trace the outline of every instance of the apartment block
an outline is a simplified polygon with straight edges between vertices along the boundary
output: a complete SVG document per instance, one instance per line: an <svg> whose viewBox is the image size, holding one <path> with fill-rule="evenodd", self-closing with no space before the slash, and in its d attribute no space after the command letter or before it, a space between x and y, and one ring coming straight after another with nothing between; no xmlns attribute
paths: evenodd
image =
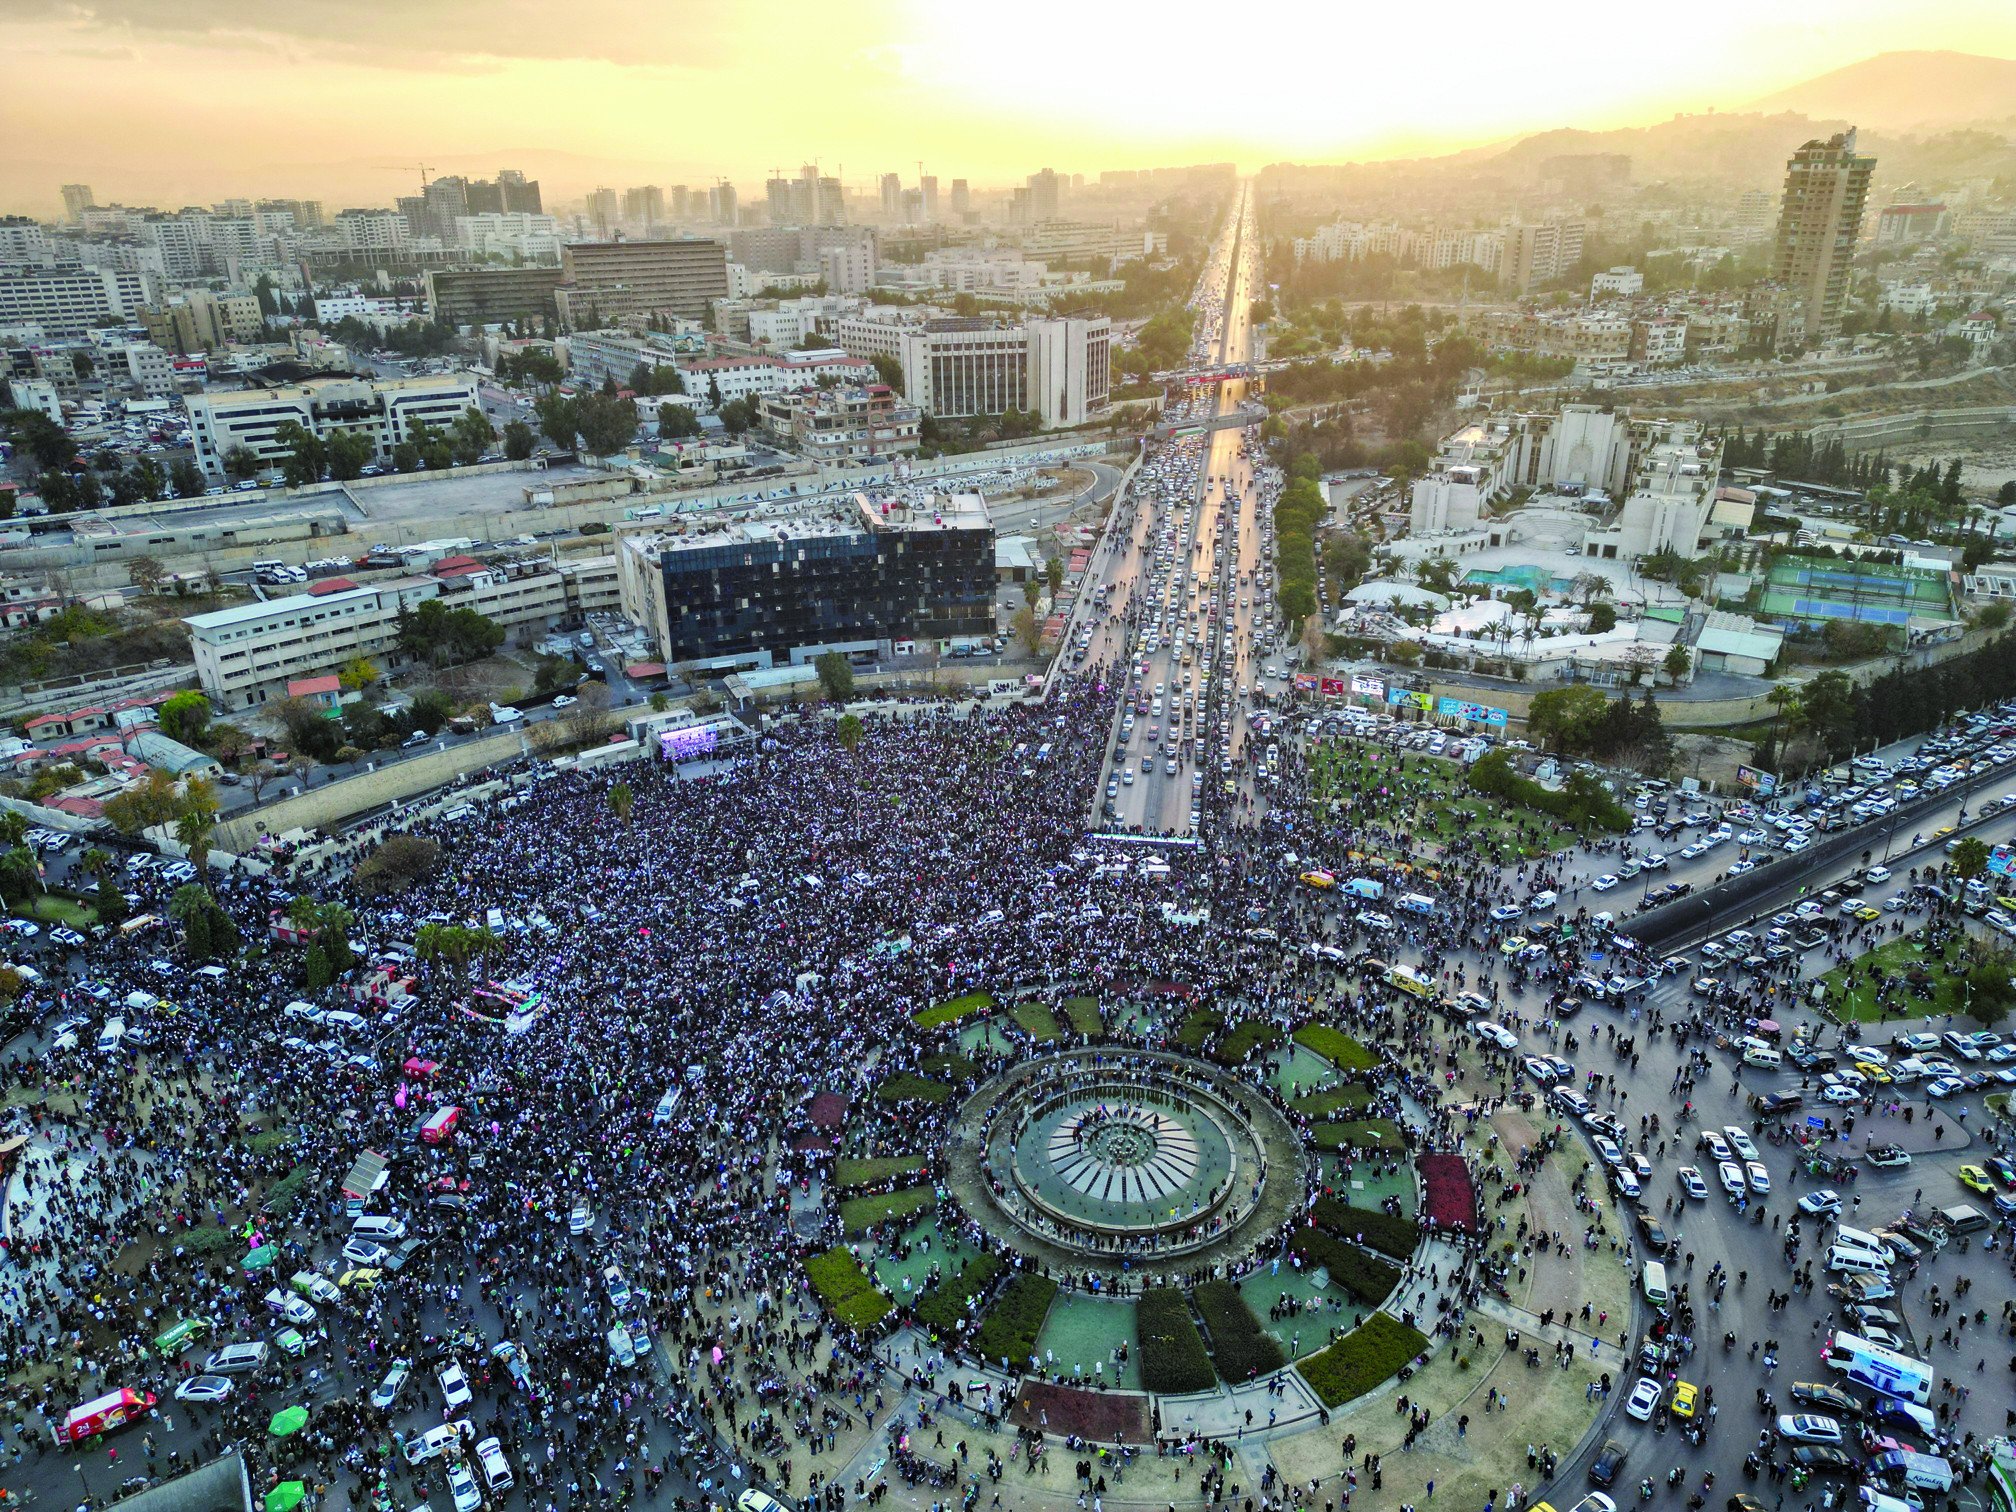
<svg viewBox="0 0 2016 1512"><path fill-rule="evenodd" d="M222 477L224 455L241 446L263 463L274 463L286 453L273 437L281 425L293 420L321 438L339 429L369 435L381 460L420 423L443 429L480 402L474 377L450 373L383 381L343 378L316 379L284 387L192 395L187 401L195 460L208 476Z"/></svg>
<svg viewBox="0 0 2016 1512"><path fill-rule="evenodd" d="M712 403L715 394L722 403L816 385L823 377L842 384L861 385L876 381L874 364L836 349L798 351L785 356L761 355L697 359L680 363L689 393Z"/></svg>
<svg viewBox="0 0 2016 1512"><path fill-rule="evenodd" d="M1825 140L1807 141L1788 162L1777 228L1772 278L1795 297L1804 322L1781 323L1780 349L1815 345L1840 333L1842 311L1848 291L1852 261L1863 218L1875 159L1856 153L1856 132L1852 129Z"/></svg>
<svg viewBox="0 0 2016 1512"><path fill-rule="evenodd" d="M920 444L921 410L903 401L886 385L870 384L852 388L808 388L764 394L759 401L760 424L777 440L810 460L831 461L885 457L916 452Z"/></svg>
<svg viewBox="0 0 2016 1512"><path fill-rule="evenodd" d="M886 352L903 365L905 398L932 414L956 419L999 414L1011 409L1036 411L1045 425L1076 425L1105 407L1111 384L1110 321L1104 318L1031 318L1019 324L1004 325L973 317L929 319L924 322L857 320L839 322L837 338L843 348L863 357Z"/></svg>
<svg viewBox="0 0 2016 1512"><path fill-rule="evenodd" d="M567 329L587 329L659 314L702 318L710 302L727 297L727 248L715 240L687 239L570 243L562 248L562 280L555 293L561 322Z"/></svg>
<svg viewBox="0 0 2016 1512"><path fill-rule="evenodd" d="M513 322L537 324L557 316L555 293L563 276L559 267L428 268L421 274L429 309L435 320L458 328Z"/></svg>
<svg viewBox="0 0 2016 1512"><path fill-rule="evenodd" d="M151 275L103 269L0 270L0 327L36 325L49 337L77 336L97 326L131 322L142 308L159 298L158 283Z"/></svg>

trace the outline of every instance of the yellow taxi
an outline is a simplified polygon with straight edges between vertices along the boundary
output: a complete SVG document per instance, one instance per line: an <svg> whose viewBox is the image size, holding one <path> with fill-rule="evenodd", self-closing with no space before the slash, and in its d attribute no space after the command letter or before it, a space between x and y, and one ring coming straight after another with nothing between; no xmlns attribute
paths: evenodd
<svg viewBox="0 0 2016 1512"><path fill-rule="evenodd" d="M360 1267L345 1271L338 1278L339 1287L347 1288L371 1289L378 1285L383 1273L380 1268Z"/></svg>
<svg viewBox="0 0 2016 1512"><path fill-rule="evenodd" d="M1672 1393L1671 1410L1676 1417L1690 1418L1695 1415L1698 1403L1698 1388L1693 1384L1683 1380L1675 1382Z"/></svg>
<svg viewBox="0 0 2016 1512"><path fill-rule="evenodd" d="M1852 916L1856 920L1865 922L1880 919L1882 915L1881 910L1876 907L1866 905L1861 908L1855 910Z"/></svg>
<svg viewBox="0 0 2016 1512"><path fill-rule="evenodd" d="M1893 1083L1893 1077L1886 1068L1873 1062L1856 1061L1853 1068L1868 1081L1881 1085L1887 1085Z"/></svg>
<svg viewBox="0 0 2016 1512"><path fill-rule="evenodd" d="M1996 1187L1986 1171L1982 1167L1971 1165L1964 1165L1957 1168L1956 1175L1961 1185L1973 1191L1984 1195L1993 1196L1996 1192Z"/></svg>

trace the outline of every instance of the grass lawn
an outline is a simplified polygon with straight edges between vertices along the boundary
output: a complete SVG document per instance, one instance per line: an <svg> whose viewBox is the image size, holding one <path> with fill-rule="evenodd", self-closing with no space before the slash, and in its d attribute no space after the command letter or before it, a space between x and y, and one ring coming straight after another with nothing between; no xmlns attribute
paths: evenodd
<svg viewBox="0 0 2016 1512"><path fill-rule="evenodd" d="M1091 997L1079 996L1066 999L1063 1004L1065 1014L1074 1032L1087 1035L1096 1035L1101 1031L1102 1023L1097 1001Z"/></svg>
<svg viewBox="0 0 2016 1512"><path fill-rule="evenodd" d="M1396 1153L1405 1149L1404 1141L1398 1128L1392 1121L1384 1119L1320 1123L1314 1129L1313 1138L1319 1149L1336 1150L1354 1147Z"/></svg>
<svg viewBox="0 0 2016 1512"><path fill-rule="evenodd" d="M889 1079L877 1089L876 1095L879 1100L892 1103L908 1101L942 1102L951 1096L953 1089L948 1085L923 1078L909 1072L903 1072Z"/></svg>
<svg viewBox="0 0 2016 1512"><path fill-rule="evenodd" d="M919 1186L893 1192L853 1198L841 1204L840 1213L844 1229L850 1234L861 1233L874 1224L893 1218L908 1216L929 1207L933 1200L933 1189L928 1186Z"/></svg>
<svg viewBox="0 0 2016 1512"><path fill-rule="evenodd" d="M1050 1043L1060 1038L1060 1031L1055 1015L1045 1004L1031 1001L1018 1004L1009 1011L1014 1021L1040 1043Z"/></svg>
<svg viewBox="0 0 2016 1512"><path fill-rule="evenodd" d="M1403 754L1347 740L1319 745L1311 755L1311 802L1320 815L1357 813L1410 832L1418 839L1449 843L1460 835L1502 864L1524 857L1547 856L1576 842L1577 832L1543 814L1489 800L1464 788L1462 766L1446 759L1412 753Z"/></svg>
<svg viewBox="0 0 2016 1512"><path fill-rule="evenodd" d="M864 1158L839 1158L835 1163L832 1184L835 1189L845 1190L868 1186L899 1177L917 1175L924 1170L925 1158L920 1155L907 1156Z"/></svg>
<svg viewBox="0 0 2016 1512"><path fill-rule="evenodd" d="M1296 1042L1344 1070L1371 1070L1377 1066L1377 1057L1356 1039L1326 1025L1307 1024L1296 1030L1293 1037Z"/></svg>
<svg viewBox="0 0 2016 1512"><path fill-rule="evenodd" d="M1293 1100L1290 1105L1292 1112L1318 1122L1342 1114L1358 1113L1370 1105L1373 1095L1370 1089L1354 1085L1304 1095Z"/></svg>
<svg viewBox="0 0 2016 1512"><path fill-rule="evenodd" d="M1223 1015L1212 1009L1192 1009L1185 1017L1176 1031L1175 1040L1180 1047L1194 1052L1202 1049L1204 1042L1223 1027L1225 1021Z"/></svg>
<svg viewBox="0 0 2016 1512"><path fill-rule="evenodd" d="M10 910L14 916L34 919L48 923L63 924L81 930L96 924L100 918L95 907L53 893L44 893Z"/></svg>
<svg viewBox="0 0 2016 1512"><path fill-rule="evenodd" d="M996 1004L992 993L981 991L962 995L917 1012L913 1016L914 1022L921 1028L937 1028L957 1021Z"/></svg>
<svg viewBox="0 0 2016 1512"><path fill-rule="evenodd" d="M1842 967L1837 967L1823 976L1828 992L1828 1006L1843 1018L1861 1021L1924 1017L1963 1012L1961 983L1955 969L1964 962L1965 944L1959 938L1949 944L1943 958L1927 956L1916 939L1908 937L1885 944ZM1903 979L1915 968L1923 968L1930 977L1922 994ZM1879 1004L1879 991L1888 984L1894 988ZM1855 986L1847 986L1852 972Z"/></svg>

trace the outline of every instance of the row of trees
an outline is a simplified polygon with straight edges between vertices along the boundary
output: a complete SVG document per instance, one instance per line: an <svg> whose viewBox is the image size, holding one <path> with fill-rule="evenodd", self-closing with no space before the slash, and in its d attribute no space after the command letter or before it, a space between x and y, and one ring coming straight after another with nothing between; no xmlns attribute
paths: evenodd
<svg viewBox="0 0 2016 1512"><path fill-rule="evenodd" d="M1274 506L1273 514L1276 536L1277 603L1291 634L1317 610L1315 533L1328 507L1320 484L1321 469L1315 458L1304 456L1293 462L1291 475Z"/></svg>
<svg viewBox="0 0 2016 1512"><path fill-rule="evenodd" d="M1636 704L1626 696L1610 697L1601 690L1583 683L1536 693L1528 712L1528 731L1546 749L1570 757L1594 757L1652 772L1663 771L1671 762L1671 742L1649 688Z"/></svg>
<svg viewBox="0 0 2016 1512"><path fill-rule="evenodd" d="M1927 667L1911 667L1903 664L1859 687L1842 670L1823 671L1800 685L1780 684L1767 695L1773 708L1773 723L1755 751L1758 765L1796 775L1833 762L1865 745L1880 745L1939 728L1960 712L1980 708L2016 694L2016 636L2003 634L1976 650Z"/></svg>

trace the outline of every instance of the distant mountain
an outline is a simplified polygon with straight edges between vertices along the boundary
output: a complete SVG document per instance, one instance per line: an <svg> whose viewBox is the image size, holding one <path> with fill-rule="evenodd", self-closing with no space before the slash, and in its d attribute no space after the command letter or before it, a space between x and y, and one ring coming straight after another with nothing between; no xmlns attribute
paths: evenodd
<svg viewBox="0 0 2016 1512"><path fill-rule="evenodd" d="M1856 122L1860 127L1894 131L1941 129L1965 125L2016 123L2016 60L1947 51L1899 51L1880 54L1778 91L1750 103L1746 108L1759 113L1794 112L1816 118L1839 117Z"/></svg>

